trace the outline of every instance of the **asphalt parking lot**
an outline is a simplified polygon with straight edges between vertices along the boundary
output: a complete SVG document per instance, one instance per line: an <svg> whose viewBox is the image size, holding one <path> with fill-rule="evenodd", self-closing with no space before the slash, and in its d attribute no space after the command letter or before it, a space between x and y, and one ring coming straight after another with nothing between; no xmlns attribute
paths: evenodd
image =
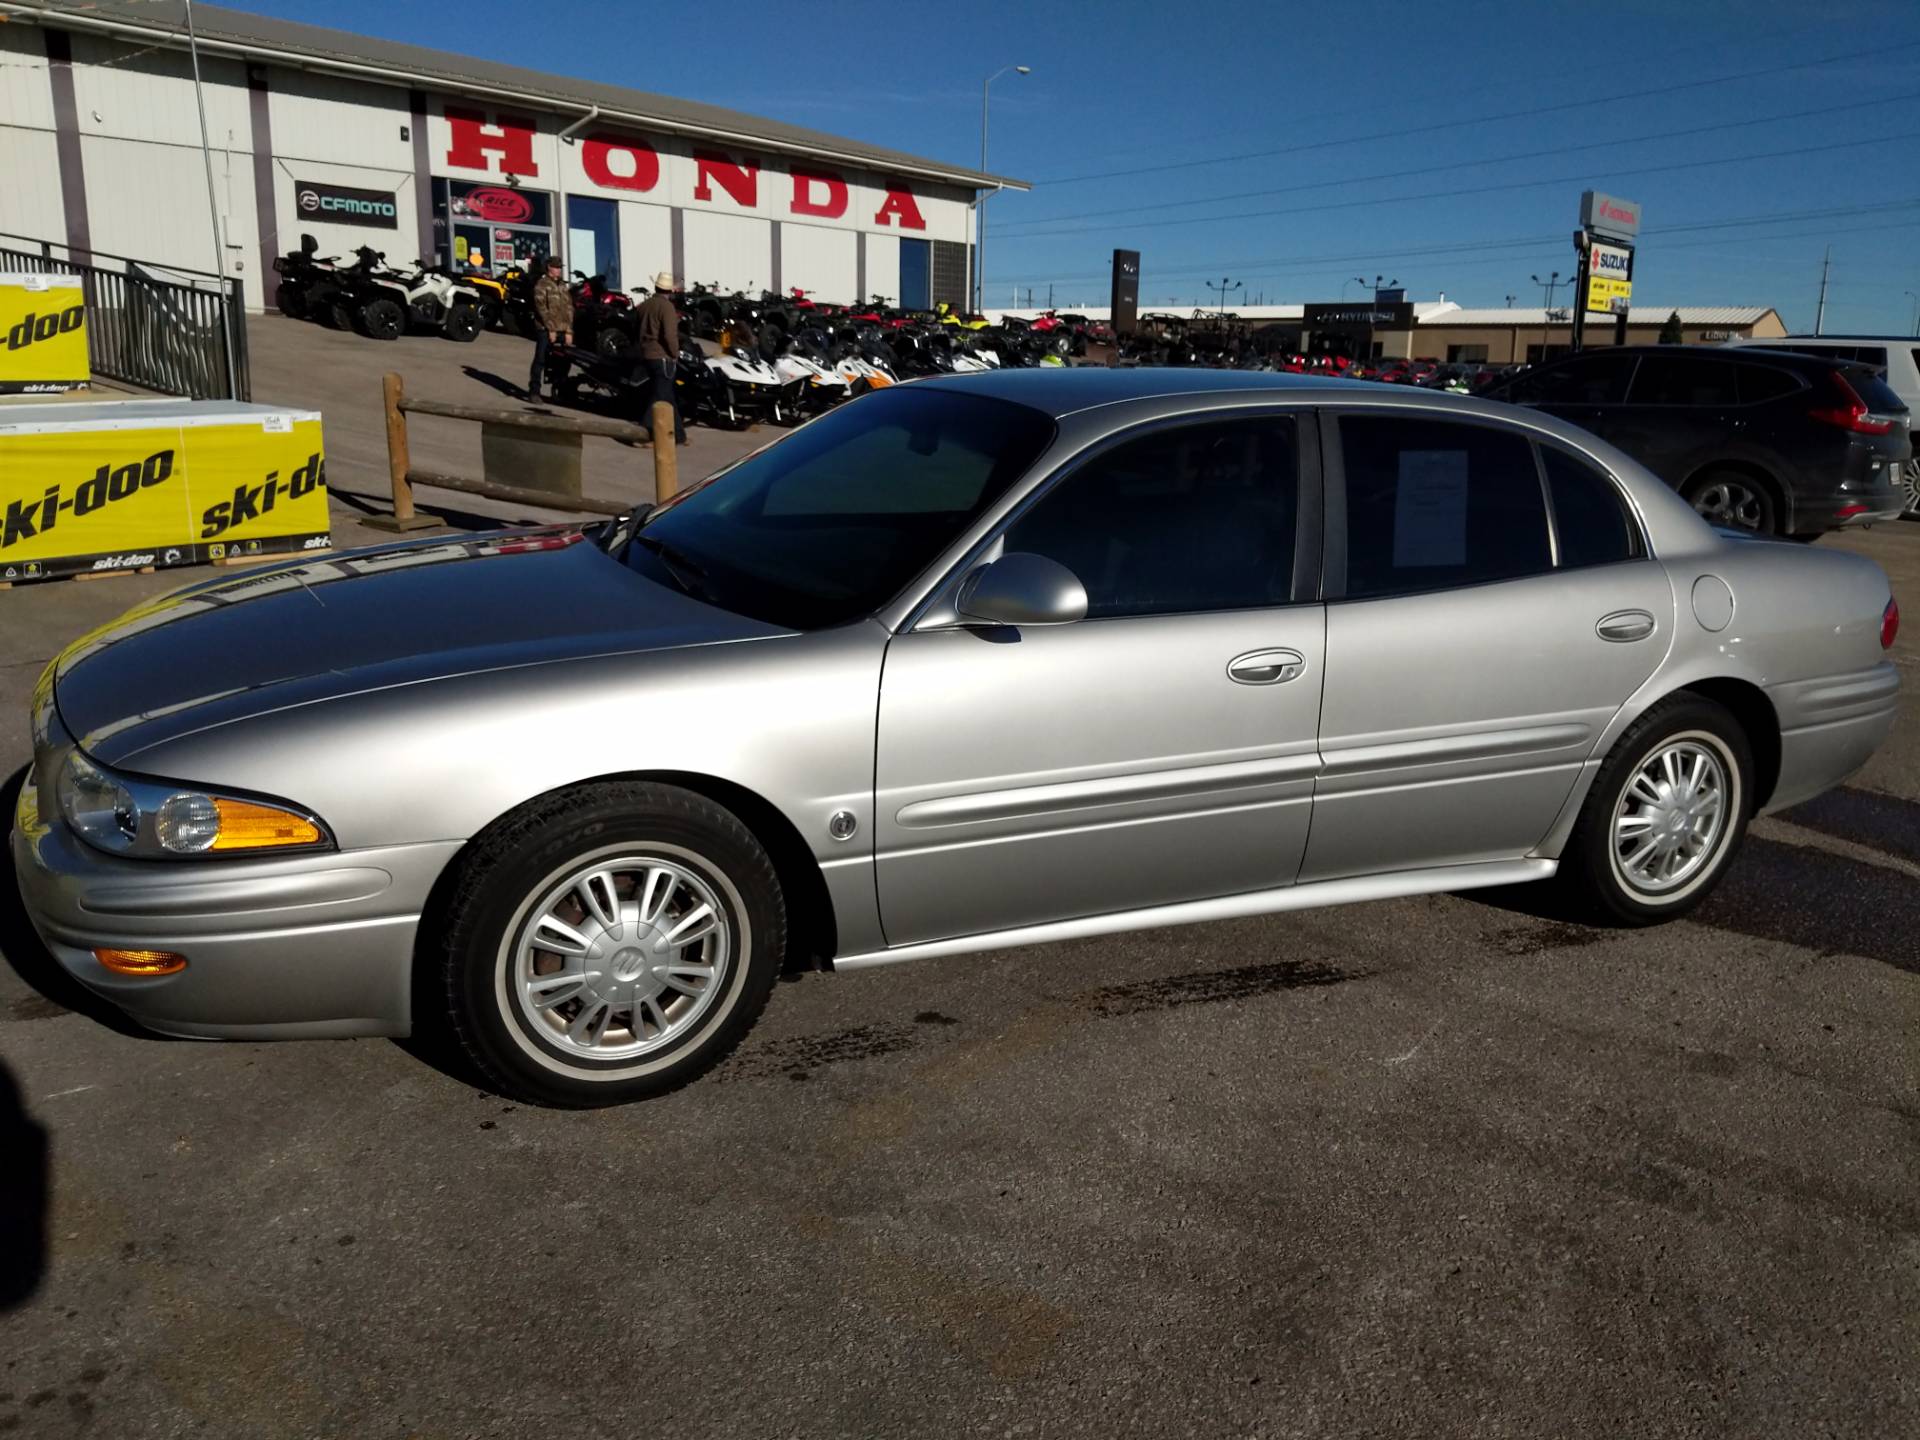
<svg viewBox="0 0 1920 1440"><path fill-rule="evenodd" d="M940 961L783 984L749 1042L713 1076L653 1104L584 1114L526 1110L486 1093L431 1048L373 1040L271 1046L174 1042L133 1033L50 976L12 907L0 916L0 1153L7 1194L29 1201L45 1175L43 1240L0 1256L0 1433L253 1436L808 1435L1914 1435L1920 1334L1920 598L1896 653L1909 684L1894 739L1845 789L1757 826L1722 889L1695 919L1637 934L1586 929L1534 914L1523 897L1416 899ZM21 588L0 597L0 774L25 764L25 697L42 663L72 636L181 576ZM276 376L255 345L258 398L301 382L366 393L366 436L324 401L340 539L355 544L377 485L378 375L362 362ZM1823 541L1873 555L1905 596L1920 597L1920 524ZM703 469L763 438L699 431L686 460ZM462 523L495 524L509 512L463 501Z"/></svg>

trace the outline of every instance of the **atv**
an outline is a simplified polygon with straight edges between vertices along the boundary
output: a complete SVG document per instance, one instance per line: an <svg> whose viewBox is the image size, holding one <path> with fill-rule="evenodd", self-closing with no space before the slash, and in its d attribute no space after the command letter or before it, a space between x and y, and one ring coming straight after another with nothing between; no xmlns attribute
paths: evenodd
<svg viewBox="0 0 1920 1440"><path fill-rule="evenodd" d="M638 345L638 321L636 309L629 295L609 287L604 274L589 276L575 270L572 291L574 311L574 333L579 343L610 356L625 355Z"/></svg>
<svg viewBox="0 0 1920 1440"><path fill-rule="evenodd" d="M392 341L412 328L435 331L456 342L472 342L481 329L477 292L471 286L423 266L409 273L386 265L383 253L364 246L357 251L358 260L343 299L355 330L370 338Z"/></svg>

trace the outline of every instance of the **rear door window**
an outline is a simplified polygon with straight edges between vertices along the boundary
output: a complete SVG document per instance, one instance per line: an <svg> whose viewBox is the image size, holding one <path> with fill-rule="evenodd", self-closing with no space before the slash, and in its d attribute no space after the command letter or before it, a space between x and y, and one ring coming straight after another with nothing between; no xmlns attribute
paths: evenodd
<svg viewBox="0 0 1920 1440"><path fill-rule="evenodd" d="M1862 367L1845 371L1845 379L1873 413L1883 415L1906 412L1906 404L1889 385L1880 373Z"/></svg>
<svg viewBox="0 0 1920 1440"><path fill-rule="evenodd" d="M1554 447L1543 445L1540 451L1552 501L1560 568L1575 568L1614 563L1639 557L1643 553L1638 529L1615 482L1587 462Z"/></svg>
<svg viewBox="0 0 1920 1440"><path fill-rule="evenodd" d="M1782 398L1801 389L1800 381L1789 372L1767 365L1742 365L1737 367L1737 378L1740 404L1755 404Z"/></svg>
<svg viewBox="0 0 1920 1440"><path fill-rule="evenodd" d="M1684 355L1658 355L1644 357L1634 377L1628 403L1640 405L1703 407L1726 406L1738 403L1736 367L1732 361Z"/></svg>
<svg viewBox="0 0 1920 1440"><path fill-rule="evenodd" d="M1490 426L1373 415L1346 415L1339 420L1346 507L1346 596L1357 599L1481 584L1543 573L1553 569L1545 504L1530 442L1520 434Z"/></svg>

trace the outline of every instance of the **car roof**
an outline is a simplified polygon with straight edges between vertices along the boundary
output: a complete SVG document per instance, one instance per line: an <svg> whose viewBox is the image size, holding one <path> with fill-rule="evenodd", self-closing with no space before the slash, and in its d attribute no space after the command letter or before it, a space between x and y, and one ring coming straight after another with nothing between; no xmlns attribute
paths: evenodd
<svg viewBox="0 0 1920 1440"><path fill-rule="evenodd" d="M1791 369L1796 366L1818 372L1859 368L1859 362L1817 355L1791 349L1791 339L1767 340L1764 348L1758 344L1732 345L1662 345L1598 346L1573 354L1558 356L1530 368L1543 371L1598 356L1618 355L1631 357L1680 356L1718 360L1741 365L1772 365L1784 363Z"/></svg>
<svg viewBox="0 0 1920 1440"><path fill-rule="evenodd" d="M1335 399L1344 394L1379 394L1379 388L1362 382L1274 372L1255 372L1189 367L1129 367L1079 366L1004 369L985 374L930 378L912 382L917 386L958 390L1019 403L1058 418L1099 406L1186 396L1221 396L1272 392L1276 399L1297 398L1303 393L1327 392L1326 398Z"/></svg>

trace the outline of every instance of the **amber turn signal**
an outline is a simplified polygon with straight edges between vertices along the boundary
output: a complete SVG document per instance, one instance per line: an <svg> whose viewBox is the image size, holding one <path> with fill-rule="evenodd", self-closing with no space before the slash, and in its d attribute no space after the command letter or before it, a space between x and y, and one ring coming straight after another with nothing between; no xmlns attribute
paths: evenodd
<svg viewBox="0 0 1920 1440"><path fill-rule="evenodd" d="M218 831L209 848L214 851L304 846L318 843L322 838L318 827L310 820L282 809L254 803L215 796L212 801L219 818Z"/></svg>
<svg viewBox="0 0 1920 1440"><path fill-rule="evenodd" d="M97 961L105 968L118 974L137 977L160 976L176 973L186 968L188 962L184 956L173 952L139 949L108 949L96 948L92 952Z"/></svg>

